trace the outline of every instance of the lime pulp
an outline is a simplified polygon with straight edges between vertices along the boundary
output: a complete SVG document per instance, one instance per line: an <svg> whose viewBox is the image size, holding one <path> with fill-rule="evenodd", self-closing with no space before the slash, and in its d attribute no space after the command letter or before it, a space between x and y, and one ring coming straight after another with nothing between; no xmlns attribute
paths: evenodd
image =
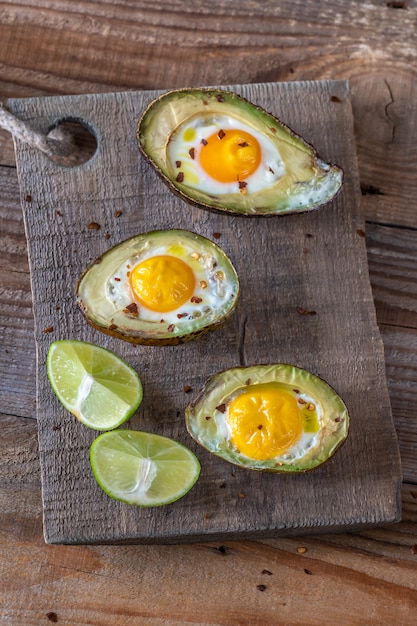
<svg viewBox="0 0 417 626"><path fill-rule="evenodd" d="M160 435L125 429L121 429L103 433L95 439L90 448L90 461L93 473L99 486L112 498L133 505L144 507L156 507L174 502L186 494L196 482L200 473L200 464L194 453L181 443Z"/></svg>

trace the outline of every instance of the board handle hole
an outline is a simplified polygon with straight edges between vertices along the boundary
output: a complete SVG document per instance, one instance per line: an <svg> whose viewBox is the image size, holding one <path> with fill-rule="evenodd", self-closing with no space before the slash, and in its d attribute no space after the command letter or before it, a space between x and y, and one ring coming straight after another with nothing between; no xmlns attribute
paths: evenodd
<svg viewBox="0 0 417 626"><path fill-rule="evenodd" d="M50 129L47 136L48 143L51 149L51 157L54 162L67 167L75 167L87 162L93 157L97 150L98 144L96 136L92 130L86 123L76 119L67 118L60 120L53 125Z"/></svg>

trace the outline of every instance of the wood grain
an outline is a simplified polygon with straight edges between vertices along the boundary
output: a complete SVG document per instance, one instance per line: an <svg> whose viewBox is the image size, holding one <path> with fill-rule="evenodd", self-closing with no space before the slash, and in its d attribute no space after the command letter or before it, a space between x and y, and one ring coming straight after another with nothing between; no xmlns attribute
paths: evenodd
<svg viewBox="0 0 417 626"><path fill-rule="evenodd" d="M0 539L2 543L0 613L4 623L34 625L48 622L47 614L55 613L59 623L67 624L162 625L182 626L186 621L201 625L243 626L279 624L331 625L337 623L380 625L382 616L395 624L413 626L417 608L417 583L415 575L417 536L417 489L412 486L403 486L403 520L399 523L354 533L247 541L206 542L195 545L167 546L45 546L42 539L42 510L40 498L40 470L37 455L37 435L34 421L10 417L3 420L3 435L0 441L0 504L2 512ZM200 611L204 596L204 614Z"/></svg>
<svg viewBox="0 0 417 626"><path fill-rule="evenodd" d="M138 158L135 134L136 120L156 92L140 92L8 102L12 110L45 132L54 119L81 119L96 132L100 148L89 163L75 168L62 168L26 145L17 143L18 172L29 248L38 358L38 416L46 539L52 543L86 543L130 540L164 542L201 539L205 535L219 538L307 531L379 524L398 518L398 488L401 475L384 374L382 346L376 325L367 268L355 162L350 105L346 82L338 81L235 86L234 90L272 111L314 144L322 155L346 169L344 189L334 202L319 211L274 220L230 218L191 208L170 193L147 164ZM98 492L88 467L88 448L94 436L67 416L51 392L44 366L48 346L54 338L79 338L106 345L128 359L142 375L146 397L131 425L191 443L185 438L183 416L185 383L197 391L212 373L232 366L279 361L295 363L320 375L339 391L350 409L352 422L350 437L334 461L305 476L277 476L233 469L203 451L196 451L205 469L192 495L167 508L145 511L119 505ZM219 231L224 249L234 261L243 286L239 310L230 324L205 340L177 348L134 348L87 328L74 305L73 287L85 266L108 249L107 232L115 244L132 234L156 228L187 227L191 220L194 230L208 237ZM101 229L89 232L87 225L91 220L101 225ZM315 316L300 316L299 309L314 310ZM311 118L307 113L314 108L322 113ZM357 498L357 483L361 483L361 498ZM107 123L117 115L117 126ZM297 114L291 104L297 100Z"/></svg>
<svg viewBox="0 0 417 626"><path fill-rule="evenodd" d="M312 625L397 623L412 626L417 622L415 579L417 470L415 432L414 392L417 384L415 306L406 293L415 293L416 227L415 211L417 155L415 149L416 98L415 85L417 46L417 2L293 0L267 1L157 2L110 0L80 1L46 0L30 4L22 0L0 1L0 98L165 88L192 85L287 80L350 79L363 207L365 215L371 282L375 293L377 318L384 342L388 383L406 480L415 484L403 486L403 522L374 530L309 539L280 539L261 542L231 542L189 546L72 547L43 545L42 514L36 421L23 418L35 416L35 353L26 250L12 139L0 131L0 347L1 447L0 464L0 617L6 625L47 623L120 625L205 624L270 626L275 623ZM305 573L301 559L311 556ZM300 555L296 549L307 545L308 552ZM401 277L396 272L397 262L404 268ZM396 291L394 275L402 287ZM201 597L209 610L202 611ZM396 254L384 253L395 246Z"/></svg>
<svg viewBox="0 0 417 626"><path fill-rule="evenodd" d="M187 86L284 81L289 80L350 79L361 184L368 192L364 200L366 214L387 224L415 225L413 201L417 193L413 164L415 157L415 127L416 75L415 50L417 45L416 0L397 4L376 0L368 2L336 0L330 5L312 0L263 1L241 0L238 7L226 0L213 0L209 6L202 0L190 4L177 0L169 3L153 2L107 1L69 4L63 0L43 0L42 11L22 0L0 3L0 93L3 98L55 94L96 93L137 89L166 89Z"/></svg>

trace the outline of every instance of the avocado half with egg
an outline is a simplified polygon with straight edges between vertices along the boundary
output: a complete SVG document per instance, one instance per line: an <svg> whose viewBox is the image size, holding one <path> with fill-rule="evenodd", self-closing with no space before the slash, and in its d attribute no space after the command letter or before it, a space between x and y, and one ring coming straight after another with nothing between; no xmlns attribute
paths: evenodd
<svg viewBox="0 0 417 626"><path fill-rule="evenodd" d="M312 210L330 201L341 188L343 175L340 167L323 162L313 147L278 119L235 93L214 89L185 89L168 92L151 102L139 120L137 134L140 150L173 191L189 202L202 208L247 216L274 215Z"/></svg>
<svg viewBox="0 0 417 626"><path fill-rule="evenodd" d="M182 343L221 327L235 309L239 294L239 281L236 271L227 255L218 245L202 236L185 230L155 230L140 234L117 245L106 252L86 269L78 282L76 290L77 301L87 321L98 330L129 342L144 345L170 345Z"/></svg>
<svg viewBox="0 0 417 626"><path fill-rule="evenodd" d="M185 411L187 428L192 437L211 453L241 467L256 470L293 473L310 470L320 465L332 456L347 437L349 425L348 410L340 397L324 380L304 369L287 363L234 368L217 373L207 382L194 401L187 406Z"/></svg>

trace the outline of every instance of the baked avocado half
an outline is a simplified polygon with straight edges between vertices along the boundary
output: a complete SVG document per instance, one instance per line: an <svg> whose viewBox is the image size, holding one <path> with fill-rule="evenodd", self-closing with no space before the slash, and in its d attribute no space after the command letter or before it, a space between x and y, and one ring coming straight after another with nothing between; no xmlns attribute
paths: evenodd
<svg viewBox="0 0 417 626"><path fill-rule="evenodd" d="M139 120L137 131L139 148L170 188L184 200L205 209L247 216L274 215L312 210L330 201L342 187L343 173L339 166L325 163L318 155L314 147L274 116L235 93L222 90L201 88L169 91L150 103Z"/></svg>
<svg viewBox="0 0 417 626"><path fill-rule="evenodd" d="M185 410L186 426L191 436L211 453L229 462L248 469L277 472L296 473L314 469L329 459L346 439L349 427L349 416L347 408L335 390L322 379L306 370L290 364L271 364L234 368L219 372L212 377Z"/></svg>
<svg viewBox="0 0 417 626"><path fill-rule="evenodd" d="M173 345L186 342L221 327L234 311L238 301L240 287L237 273L226 253L216 244L202 236L187 230L173 229L142 233L120 243L107 251L84 271L76 287L77 302L87 321L95 328L105 333L132 343L146 345Z"/></svg>

